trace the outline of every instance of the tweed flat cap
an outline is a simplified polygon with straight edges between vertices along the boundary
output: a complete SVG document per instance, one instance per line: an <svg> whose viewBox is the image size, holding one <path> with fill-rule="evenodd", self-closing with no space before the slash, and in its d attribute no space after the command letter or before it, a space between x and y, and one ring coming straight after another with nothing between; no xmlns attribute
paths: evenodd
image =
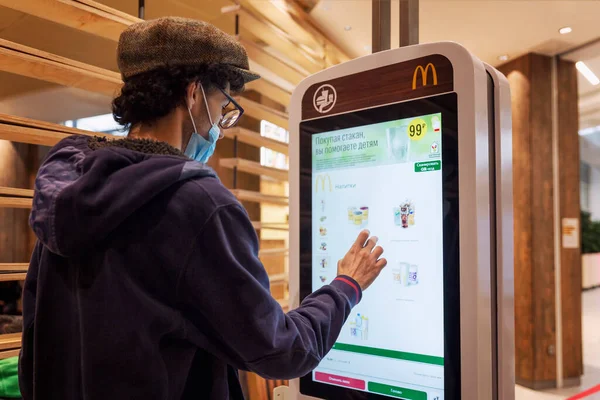
<svg viewBox="0 0 600 400"><path fill-rule="evenodd" d="M165 17L153 20L145 21L131 25L121 33L118 45L118 66L124 79L168 65L204 65L219 64L224 65L241 74L246 84L261 77L250 71L248 57L245 49L236 39L208 23L196 20L177 17Z"/></svg>

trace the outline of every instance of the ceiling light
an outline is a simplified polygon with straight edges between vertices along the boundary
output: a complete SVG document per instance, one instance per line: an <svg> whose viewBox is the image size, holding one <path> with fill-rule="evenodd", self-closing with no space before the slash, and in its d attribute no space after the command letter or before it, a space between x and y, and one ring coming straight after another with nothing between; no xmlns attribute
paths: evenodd
<svg viewBox="0 0 600 400"><path fill-rule="evenodd" d="M565 34L571 33L572 32L572 28L567 26L568 27L564 27L559 29L559 33L564 35Z"/></svg>
<svg viewBox="0 0 600 400"><path fill-rule="evenodd" d="M235 12L239 11L241 7L237 4L233 4L235 5L225 6L221 8L221 13L224 14Z"/></svg>
<svg viewBox="0 0 600 400"><path fill-rule="evenodd" d="M600 84L600 80L587 66L584 62L580 61L576 63L576 67L581 74L594 86Z"/></svg>
<svg viewBox="0 0 600 400"><path fill-rule="evenodd" d="M353 29L352 28L351 26L345 26L344 29L345 31L349 31Z"/></svg>
<svg viewBox="0 0 600 400"><path fill-rule="evenodd" d="M498 57L498 60L503 61L507 61L509 57L507 56L509 55L502 55Z"/></svg>

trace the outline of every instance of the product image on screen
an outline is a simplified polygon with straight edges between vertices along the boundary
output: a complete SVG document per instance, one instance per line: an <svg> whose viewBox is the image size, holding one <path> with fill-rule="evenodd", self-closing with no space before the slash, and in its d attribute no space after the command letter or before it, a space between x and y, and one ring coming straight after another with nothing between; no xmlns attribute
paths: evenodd
<svg viewBox="0 0 600 400"><path fill-rule="evenodd" d="M337 275L337 261L343 257L362 229L368 229L379 238L379 244L383 246L388 264L357 306L353 310L332 350L312 373L312 381L384 396L409 400L444 400L444 269L443 218L442 132L444 125L441 113L433 113L349 128L311 134L312 201L311 205L312 277L312 292L327 284Z"/></svg>

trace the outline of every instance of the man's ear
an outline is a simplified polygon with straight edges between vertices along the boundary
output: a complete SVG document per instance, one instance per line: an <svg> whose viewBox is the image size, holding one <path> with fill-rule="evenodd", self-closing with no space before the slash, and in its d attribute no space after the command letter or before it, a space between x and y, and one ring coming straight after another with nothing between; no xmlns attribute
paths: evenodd
<svg viewBox="0 0 600 400"><path fill-rule="evenodd" d="M191 109L197 100L197 91L198 87L197 83L193 82L188 85L186 92L186 106Z"/></svg>

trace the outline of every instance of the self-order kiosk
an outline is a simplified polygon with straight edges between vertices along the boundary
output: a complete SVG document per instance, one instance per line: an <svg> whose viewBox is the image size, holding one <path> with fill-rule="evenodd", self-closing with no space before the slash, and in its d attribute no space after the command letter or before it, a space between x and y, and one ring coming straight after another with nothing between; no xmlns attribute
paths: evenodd
<svg viewBox="0 0 600 400"><path fill-rule="evenodd" d="M330 68L304 80L293 93L290 114L290 292L292 305L298 305L308 294L331 281L337 274L337 261L342 258L361 229L367 228L380 239L388 264L349 317L335 345L314 371L291 384L288 398L446 400L514 399L512 175L510 91L504 76L455 43L445 42L413 46L377 53Z"/></svg>

